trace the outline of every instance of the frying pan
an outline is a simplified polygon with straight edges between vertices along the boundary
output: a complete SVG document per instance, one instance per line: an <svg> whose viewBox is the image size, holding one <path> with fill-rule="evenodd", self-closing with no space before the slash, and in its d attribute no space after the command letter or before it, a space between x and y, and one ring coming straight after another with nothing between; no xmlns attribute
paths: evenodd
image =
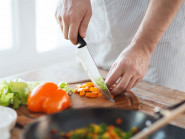
<svg viewBox="0 0 185 139"><path fill-rule="evenodd" d="M118 109L106 108L92 108L90 109L84 109L66 110L62 112L56 114L44 116L39 120L29 125L24 129L23 138L24 139L44 139L50 137L53 139L55 139L59 138L59 133L62 131L66 132L70 130L86 126L92 123L98 123L96 124L105 123L109 125L115 125L126 131L127 131L134 126L136 126L137 127L139 131L143 129L147 125L157 120L155 118L145 114L141 112L135 111ZM166 125L166 126L160 129L154 133L148 138L152 139L184 139L185 135L185 129L180 128L172 125ZM122 120L122 124L118 125L115 124L115 120L120 117ZM49 132L53 129L57 129L57 134L53 135Z"/></svg>

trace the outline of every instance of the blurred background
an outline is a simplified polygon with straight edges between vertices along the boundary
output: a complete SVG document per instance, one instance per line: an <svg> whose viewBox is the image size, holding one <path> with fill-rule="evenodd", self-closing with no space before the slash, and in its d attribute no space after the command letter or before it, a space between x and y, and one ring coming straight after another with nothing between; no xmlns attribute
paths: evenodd
<svg viewBox="0 0 185 139"><path fill-rule="evenodd" d="M41 67L52 63L61 61L74 55L75 51L74 47L72 45L69 41L64 40L60 28L55 19L55 11L57 6L58 0L1 0L0 3L0 78L14 74L31 70L35 68Z"/></svg>

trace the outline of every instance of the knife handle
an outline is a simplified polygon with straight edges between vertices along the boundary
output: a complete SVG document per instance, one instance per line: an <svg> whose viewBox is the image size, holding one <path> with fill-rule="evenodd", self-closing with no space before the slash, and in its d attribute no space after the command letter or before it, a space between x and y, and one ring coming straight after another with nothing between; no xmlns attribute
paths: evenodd
<svg viewBox="0 0 185 139"><path fill-rule="evenodd" d="M81 37L79 33L78 34L77 40L78 48L81 48L87 45L87 44L83 38Z"/></svg>

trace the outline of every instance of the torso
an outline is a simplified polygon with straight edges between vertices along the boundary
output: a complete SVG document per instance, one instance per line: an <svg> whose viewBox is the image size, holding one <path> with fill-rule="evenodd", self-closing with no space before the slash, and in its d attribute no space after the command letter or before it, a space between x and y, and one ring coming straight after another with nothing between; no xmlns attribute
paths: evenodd
<svg viewBox="0 0 185 139"><path fill-rule="evenodd" d="M148 6L149 0L145 1L133 0L99 0L95 1L92 1L93 16L89 25L87 35L87 40L89 48L93 55L98 66L108 70L124 48L125 49L129 45L137 30L144 16ZM184 2L170 26L158 44L151 58L148 71L145 76L143 80L147 81L178 90L185 91L185 2Z"/></svg>

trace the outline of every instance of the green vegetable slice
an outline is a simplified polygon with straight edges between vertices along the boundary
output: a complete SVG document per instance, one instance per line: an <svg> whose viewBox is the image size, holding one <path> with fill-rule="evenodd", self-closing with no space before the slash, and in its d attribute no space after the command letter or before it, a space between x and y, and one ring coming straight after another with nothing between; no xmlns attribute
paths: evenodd
<svg viewBox="0 0 185 139"><path fill-rule="evenodd" d="M107 86L104 81L102 77L100 77L95 80L95 81L98 86L100 86L103 91L106 90L108 91L109 89L108 90Z"/></svg>
<svg viewBox="0 0 185 139"><path fill-rule="evenodd" d="M60 82L58 85L58 87L62 89L68 93L68 95L72 95L74 93L74 89L70 88L69 87L68 83L66 82Z"/></svg>

